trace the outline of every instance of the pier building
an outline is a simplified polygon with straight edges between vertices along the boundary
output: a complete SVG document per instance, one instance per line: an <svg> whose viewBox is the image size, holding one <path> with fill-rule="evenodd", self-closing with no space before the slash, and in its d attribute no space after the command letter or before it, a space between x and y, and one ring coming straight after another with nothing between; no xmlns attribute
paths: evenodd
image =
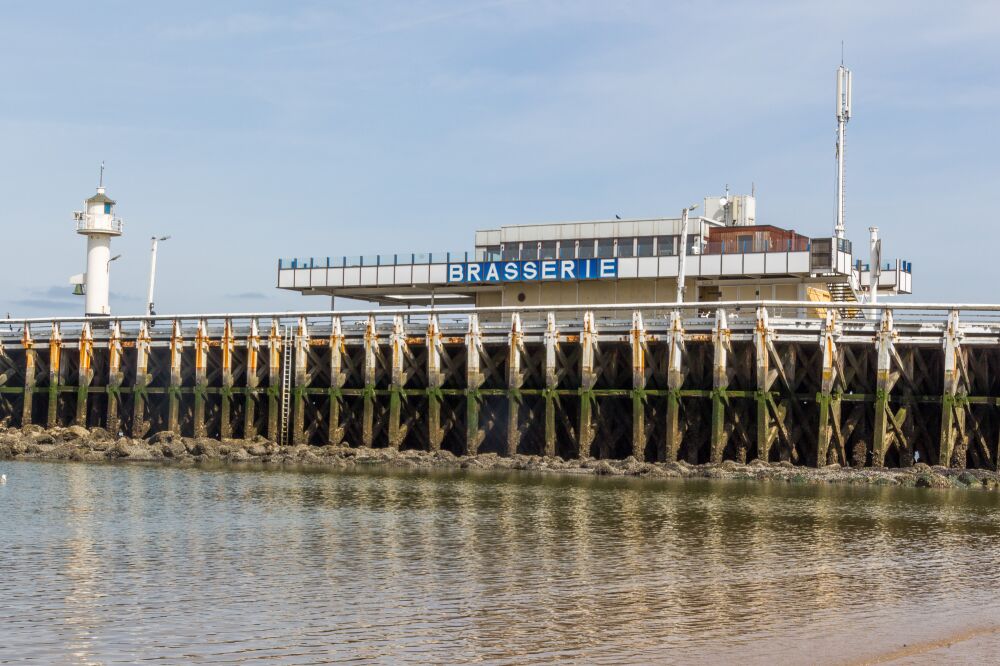
<svg viewBox="0 0 1000 666"><path fill-rule="evenodd" d="M874 272L877 295L909 294L912 290L912 265L903 259L885 261L865 242L857 255L850 240L835 236L810 236L757 221L755 195L706 196L701 207L705 215L695 215L693 205L676 217L505 226L476 232L471 251L382 254L369 256L280 259L276 286L304 294L343 297L387 305L473 304L479 306L530 306L759 300L863 302L871 295Z"/></svg>

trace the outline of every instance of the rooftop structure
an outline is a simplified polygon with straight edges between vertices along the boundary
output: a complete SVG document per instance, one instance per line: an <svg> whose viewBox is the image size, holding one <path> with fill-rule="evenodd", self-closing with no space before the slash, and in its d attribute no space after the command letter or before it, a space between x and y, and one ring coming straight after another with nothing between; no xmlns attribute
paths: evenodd
<svg viewBox="0 0 1000 666"><path fill-rule="evenodd" d="M809 237L787 229L756 223L756 199L751 194L704 198L703 208L709 216L675 217L506 226L476 232L472 251L287 259L278 261L278 287L308 294L344 297L385 304L461 303L484 306L676 302L680 281L684 300L701 302L748 299L860 301L870 285L870 266L856 260L850 240L833 236ZM877 279L879 293L911 293L911 265L899 259L884 263Z"/></svg>

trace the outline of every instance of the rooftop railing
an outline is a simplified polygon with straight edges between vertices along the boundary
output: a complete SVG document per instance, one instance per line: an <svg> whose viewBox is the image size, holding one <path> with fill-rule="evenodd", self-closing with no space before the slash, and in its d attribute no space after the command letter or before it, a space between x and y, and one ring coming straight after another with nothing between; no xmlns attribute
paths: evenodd
<svg viewBox="0 0 1000 666"><path fill-rule="evenodd" d="M279 269L343 268L350 267L366 267L410 265L461 263L488 260L487 253L483 250L470 251L393 254L361 255L334 257L283 258L279 260Z"/></svg>

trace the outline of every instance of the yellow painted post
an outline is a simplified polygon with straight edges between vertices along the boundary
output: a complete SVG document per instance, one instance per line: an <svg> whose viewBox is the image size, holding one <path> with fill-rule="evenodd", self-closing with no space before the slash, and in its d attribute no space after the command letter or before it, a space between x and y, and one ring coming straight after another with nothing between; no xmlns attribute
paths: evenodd
<svg viewBox="0 0 1000 666"><path fill-rule="evenodd" d="M341 422L341 414L343 403L341 392L347 381L347 375L343 370L343 358L346 352L342 323L340 317L334 317L331 322L330 351L330 372L331 380L329 404L328 431L328 443L332 445L340 445L343 441L345 432Z"/></svg>
<svg viewBox="0 0 1000 666"><path fill-rule="evenodd" d="M667 380L668 388L666 424L666 433L659 457L660 461L671 462L676 462L683 442L683 435L680 425L680 416L681 402L680 391L683 385L684 377L683 369L684 343L684 335L683 322L680 310L672 310L671 315L670 331L668 335L668 375Z"/></svg>
<svg viewBox="0 0 1000 666"><path fill-rule="evenodd" d="M480 415L481 399L479 391L485 380L484 376L481 370L481 357L483 352L482 337L477 314L471 313L468 320L468 329L465 341L466 349L466 455L476 455L485 436L484 432L480 427Z"/></svg>
<svg viewBox="0 0 1000 666"><path fill-rule="evenodd" d="M305 396L304 391L309 384L308 362L310 341L306 317L300 317L297 326L298 334L295 341L294 358L294 395L292 422L293 426L292 437L293 443L297 445L306 443L305 423Z"/></svg>
<svg viewBox="0 0 1000 666"><path fill-rule="evenodd" d="M77 397L74 424L83 427L87 427L87 417L89 390L93 380L94 374L92 367L93 349L93 337L90 322L85 322L82 328L79 340L78 375Z"/></svg>
<svg viewBox="0 0 1000 666"><path fill-rule="evenodd" d="M207 436L206 423L206 408L208 383L207 378L207 369L209 345L209 339L206 320L200 320L196 332L194 353L195 357L194 420L194 437L203 437Z"/></svg>
<svg viewBox="0 0 1000 666"><path fill-rule="evenodd" d="M399 449L405 439L408 427L400 423L403 397L403 389L407 379L404 367L404 362L407 350L406 343L406 336L402 316L396 315L393 321L393 331L390 337L391 355L391 377L388 434L388 447L394 449Z"/></svg>
<svg viewBox="0 0 1000 666"><path fill-rule="evenodd" d="M140 325L139 333L136 339L136 376L133 388L133 408L132 437L141 438L145 436L151 424L145 420L145 411L148 401L146 390L150 384L152 378L148 371L148 361L151 344L151 337L147 322L143 321Z"/></svg>
<svg viewBox="0 0 1000 666"><path fill-rule="evenodd" d="M180 434L180 394L182 383L182 367L183 339L180 321L174 320L172 324L172 330L170 342L170 382L168 398L168 410L167 429L172 432Z"/></svg>
<svg viewBox="0 0 1000 666"><path fill-rule="evenodd" d="M507 369L507 392L508 414L506 446L505 455L512 456L516 454L521 438L519 418L519 408L521 401L520 390L523 384L523 374L521 370L521 358L524 350L522 322L518 313L513 313L510 332L508 338L509 345Z"/></svg>
<svg viewBox="0 0 1000 666"><path fill-rule="evenodd" d="M121 325L116 321L111 324L109 335L108 350L109 367L108 371L107 400L107 429L113 435L118 435L121 431L120 406L120 392L124 379L124 375L121 370L122 352Z"/></svg>
<svg viewBox="0 0 1000 666"><path fill-rule="evenodd" d="M24 375L25 379L22 406L22 417L21 421L22 427L33 423L33 399L36 386L37 352L34 348L34 342L30 330L30 325L25 324L22 336L22 345L25 351L25 366Z"/></svg>
<svg viewBox="0 0 1000 666"><path fill-rule="evenodd" d="M555 456L557 451L556 418L556 411L559 405L556 392L559 379L557 367L557 349L559 342L559 335L556 325L555 314L550 312L547 316L546 330L544 335L545 355L545 427L543 456Z"/></svg>
<svg viewBox="0 0 1000 666"><path fill-rule="evenodd" d="M247 391L245 398L243 435L245 440L252 440L257 436L256 421L256 410L260 380L258 376L258 370L260 351L260 342L259 321L255 318L250 321L250 331L247 339L246 386Z"/></svg>
<svg viewBox="0 0 1000 666"><path fill-rule="evenodd" d="M362 423L362 445L369 448L373 446L374 415L375 401L376 357L378 353L378 341L376 325L374 316L369 316L365 331L364 346L364 389Z"/></svg>
<svg viewBox="0 0 1000 666"><path fill-rule="evenodd" d="M59 389L62 382L61 354L62 350L62 339L59 323L53 323L49 343L49 371L47 427L52 428L59 425L58 416L58 399Z"/></svg>
<svg viewBox="0 0 1000 666"><path fill-rule="evenodd" d="M220 439L231 439L233 435L232 428L232 392L234 385L232 367L235 344L232 322L228 317L224 322L223 334L221 341L221 375L222 387L220 405Z"/></svg>
<svg viewBox="0 0 1000 666"><path fill-rule="evenodd" d="M440 413L443 400L441 390L444 380L444 376L441 370L441 356L443 349L442 336L436 315L431 315L428 326L425 343L427 348L428 433L429 450L434 451L440 450L444 437L444 431L441 425Z"/></svg>
<svg viewBox="0 0 1000 666"><path fill-rule="evenodd" d="M580 418L578 431L577 456L580 458L589 457L595 436L592 414L594 403L593 390L596 384L597 375L595 369L595 354L597 346L597 334L593 312L584 313L583 328L580 338L581 355ZM602 448L601 454L606 453Z"/></svg>
<svg viewBox="0 0 1000 666"><path fill-rule="evenodd" d="M272 319L268 341L268 414L267 425L268 439L273 442L278 442L280 435L280 423L281 375L282 349L283 342L280 323L279 319Z"/></svg>
<svg viewBox="0 0 1000 666"><path fill-rule="evenodd" d="M646 367L646 357L647 349L646 334L641 312L635 310L632 315L632 326L630 332L630 343L632 362L632 389L631 393L632 409L632 456L641 461L645 459L646 438L647 440L646 427L645 409L646 401L645 392L647 378Z"/></svg>

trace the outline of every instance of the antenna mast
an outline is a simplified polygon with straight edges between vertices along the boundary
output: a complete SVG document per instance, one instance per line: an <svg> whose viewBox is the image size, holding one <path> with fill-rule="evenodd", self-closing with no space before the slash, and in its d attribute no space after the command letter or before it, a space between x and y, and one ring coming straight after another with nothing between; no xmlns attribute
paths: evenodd
<svg viewBox="0 0 1000 666"><path fill-rule="evenodd" d="M836 212L835 234L837 238L844 238L845 234L845 186L844 163L846 128L847 123L851 116L852 88L852 72L841 63L837 71L837 83L836 116L838 122L836 156L837 161Z"/></svg>

